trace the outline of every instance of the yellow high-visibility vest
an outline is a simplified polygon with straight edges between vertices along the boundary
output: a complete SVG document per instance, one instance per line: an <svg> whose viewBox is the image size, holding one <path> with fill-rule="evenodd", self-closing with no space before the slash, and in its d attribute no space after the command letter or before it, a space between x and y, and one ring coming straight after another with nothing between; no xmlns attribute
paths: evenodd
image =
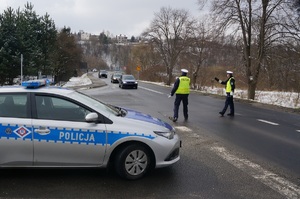
<svg viewBox="0 0 300 199"><path fill-rule="evenodd" d="M178 94L189 94L190 92L190 78L189 78L185 76L180 76L182 77L179 77L180 82L178 88L175 93Z"/></svg>
<svg viewBox="0 0 300 199"><path fill-rule="evenodd" d="M232 87L230 83L231 83L231 79L234 77L230 77L232 78L228 79L226 86L226 93L230 93L232 91Z"/></svg>

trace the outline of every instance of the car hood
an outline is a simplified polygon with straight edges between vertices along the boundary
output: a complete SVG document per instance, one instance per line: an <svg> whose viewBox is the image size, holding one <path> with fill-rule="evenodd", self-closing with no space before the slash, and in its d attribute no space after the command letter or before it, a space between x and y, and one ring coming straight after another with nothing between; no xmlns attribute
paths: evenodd
<svg viewBox="0 0 300 199"><path fill-rule="evenodd" d="M127 115L124 117L127 118L142 121L147 122L161 126L162 126L170 130L174 129L173 128L171 125L165 122L160 119L150 116L152 115L142 113L140 112L125 108L126 112L127 110Z"/></svg>

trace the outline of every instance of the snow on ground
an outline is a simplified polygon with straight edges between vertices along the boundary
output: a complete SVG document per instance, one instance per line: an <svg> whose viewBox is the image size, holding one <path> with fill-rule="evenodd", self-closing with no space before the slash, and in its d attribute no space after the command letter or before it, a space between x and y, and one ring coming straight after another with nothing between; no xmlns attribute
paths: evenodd
<svg viewBox="0 0 300 199"><path fill-rule="evenodd" d="M297 109L295 108L300 108L300 93L286 92L266 91L256 91L255 98L253 101L261 103L275 105L288 108L292 108ZM224 95L225 97L225 90L224 88L214 87L215 88L210 88L205 91L201 91L201 92L217 94ZM234 94L234 98L245 99L247 99L247 92L246 90L242 90L236 89Z"/></svg>
<svg viewBox="0 0 300 199"><path fill-rule="evenodd" d="M255 101L254 99L253 101L266 104L277 105L283 107L289 108L293 108L295 109L300 108L300 93L288 92L275 92L260 91L256 91ZM63 86L65 87L69 87L92 84L91 80L87 77L87 74L85 74L80 77L73 77ZM224 87L202 87L200 91L198 92L216 94L225 96L225 91ZM236 89L234 94L234 98L245 99L247 99L247 91L243 90ZM164 85L164 83L155 83L160 85Z"/></svg>
<svg viewBox="0 0 300 199"><path fill-rule="evenodd" d="M92 84L92 82L87 76L87 74L84 74L80 77L72 77L66 84L65 83L63 87L72 87L77 86L88 85Z"/></svg>

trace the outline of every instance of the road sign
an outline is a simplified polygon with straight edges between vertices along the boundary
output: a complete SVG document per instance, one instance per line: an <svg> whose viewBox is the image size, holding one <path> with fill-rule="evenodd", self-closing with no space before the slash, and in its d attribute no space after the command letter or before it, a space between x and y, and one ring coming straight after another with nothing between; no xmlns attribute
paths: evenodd
<svg viewBox="0 0 300 199"><path fill-rule="evenodd" d="M141 66L138 65L136 68L137 71L140 71L141 70Z"/></svg>

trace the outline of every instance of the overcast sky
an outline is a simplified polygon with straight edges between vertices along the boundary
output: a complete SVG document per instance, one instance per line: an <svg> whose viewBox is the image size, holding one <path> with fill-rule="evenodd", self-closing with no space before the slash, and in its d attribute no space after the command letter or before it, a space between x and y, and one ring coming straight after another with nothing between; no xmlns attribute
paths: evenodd
<svg viewBox="0 0 300 199"><path fill-rule="evenodd" d="M24 6L28 1L34 5L34 11L40 16L44 16L47 12L54 21L57 28L70 27L72 32L77 32L81 30L85 32L99 35L103 31L108 31L115 36L121 34L129 37L134 36L139 36L150 24L150 23L154 18L154 13L158 13L162 7L170 7L174 9L184 9L190 12L191 16L198 17L200 14L197 3L197 0L0 0L0 11L1 13L9 7L15 9L19 8L24 9Z"/></svg>

